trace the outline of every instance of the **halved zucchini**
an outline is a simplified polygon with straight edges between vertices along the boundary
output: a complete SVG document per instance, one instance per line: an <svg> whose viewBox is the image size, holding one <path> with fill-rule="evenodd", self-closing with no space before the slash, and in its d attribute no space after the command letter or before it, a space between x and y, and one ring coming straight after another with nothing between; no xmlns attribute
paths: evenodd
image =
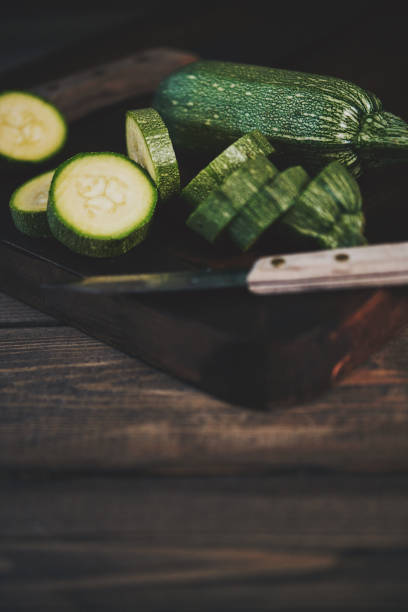
<svg viewBox="0 0 408 612"><path fill-rule="evenodd" d="M49 237L51 234L48 224L47 217L47 206L49 190L54 172L53 170L35 177L26 182L15 190L12 195L10 201L10 211L14 222L17 228L22 232L33 237Z"/></svg>
<svg viewBox="0 0 408 612"><path fill-rule="evenodd" d="M177 160L168 131L158 112L151 108L146 108L126 112L126 139L128 156L146 169L157 186L161 200L165 200L177 194L180 190L180 178Z"/></svg>
<svg viewBox="0 0 408 612"><path fill-rule="evenodd" d="M55 154L63 145L66 139L67 129L65 120L56 107L40 97L24 91L5 91L0 94L0 156L12 161L29 162L39 163Z"/></svg>
<svg viewBox="0 0 408 612"><path fill-rule="evenodd" d="M73 251L95 257L110 257L125 253L143 240L146 236L157 201L157 189L144 169L124 155L110 152L99 152L95 153L80 153L69 159L57 168L51 184L47 212L49 225L52 233L55 237Z"/></svg>

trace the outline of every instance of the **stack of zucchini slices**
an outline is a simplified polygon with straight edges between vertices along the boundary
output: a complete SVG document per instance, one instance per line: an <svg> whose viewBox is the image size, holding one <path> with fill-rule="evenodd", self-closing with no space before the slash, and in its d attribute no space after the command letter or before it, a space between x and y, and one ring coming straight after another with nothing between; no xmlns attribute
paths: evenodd
<svg viewBox="0 0 408 612"><path fill-rule="evenodd" d="M187 225L211 243L226 233L242 251L248 250L276 222L280 232L291 237L305 239L322 248L331 248L361 245L366 243L363 233L364 225L361 194L357 182L347 169L337 161L327 164L313 180L301 166L290 167L280 172L268 158L273 151L269 142L260 132L254 131L245 135L227 148L192 180L182 191L181 195L194 209L187 219Z"/></svg>

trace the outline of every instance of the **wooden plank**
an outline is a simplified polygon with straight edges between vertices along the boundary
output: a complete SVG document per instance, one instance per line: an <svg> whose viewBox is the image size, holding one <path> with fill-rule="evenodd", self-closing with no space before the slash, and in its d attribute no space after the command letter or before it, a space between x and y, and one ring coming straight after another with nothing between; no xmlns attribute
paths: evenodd
<svg viewBox="0 0 408 612"><path fill-rule="evenodd" d="M3 470L92 471L96 472L130 470L147 473L168 474L252 474L310 466L317 468L366 472L407 471L406 441L408 432L408 331L335 389L312 402L293 405L277 404L272 411L249 410L218 400L186 385L71 328L57 327L0 331L0 372L2 407L0 414L0 465Z"/></svg>
<svg viewBox="0 0 408 612"><path fill-rule="evenodd" d="M134 610L135 600L143 610L295 610L307 608L321 610L402 610L407 600L406 564L408 559L406 476L367 477L311 476L304 473L294 477L282 475L271 478L239 479L180 479L175 481L131 478L17 482L1 485L9 503L0 506L0 590L3 610L75 610L84 608Z"/></svg>
<svg viewBox="0 0 408 612"><path fill-rule="evenodd" d="M59 325L59 323L56 319L28 306L20 301L14 299L0 291L0 326L5 327L30 326L38 325L39 326L52 326Z"/></svg>

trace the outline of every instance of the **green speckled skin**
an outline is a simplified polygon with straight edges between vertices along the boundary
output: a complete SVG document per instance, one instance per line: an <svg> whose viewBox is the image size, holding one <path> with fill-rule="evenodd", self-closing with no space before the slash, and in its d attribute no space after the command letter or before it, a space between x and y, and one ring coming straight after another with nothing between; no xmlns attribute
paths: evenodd
<svg viewBox="0 0 408 612"><path fill-rule="evenodd" d="M16 227L23 233L32 237L46 238L52 235L48 224L46 208L46 202L43 209L31 210L22 210L18 204L18 201L24 188L31 183L47 175L51 174L52 171L48 171L30 179L15 189L10 198L9 207L11 216Z"/></svg>
<svg viewBox="0 0 408 612"><path fill-rule="evenodd" d="M295 204L298 196L310 181L310 177L302 167L298 166L286 169L280 173L251 198L234 219L228 229L229 237L244 251L248 250L275 221Z"/></svg>
<svg viewBox="0 0 408 612"><path fill-rule="evenodd" d="M249 159L253 159L260 155L268 157L274 152L274 149L266 138L259 131L255 130L240 138L227 148L213 160L188 183L181 193L182 197L192 206L198 206L210 193L213 190L219 186L229 174L238 168Z"/></svg>
<svg viewBox="0 0 408 612"><path fill-rule="evenodd" d="M242 163L239 168L226 177L220 186L212 191L194 210L187 220L187 225L195 231L211 242L215 241L250 199L258 194L260 188L274 177L278 172L277 168L263 155L259 155L254 159L247 159L246 163Z"/></svg>
<svg viewBox="0 0 408 612"><path fill-rule="evenodd" d="M32 237L41 238L47 238L52 235L48 224L46 211L22 211L14 207L10 206L10 210L13 221L16 227L23 233Z"/></svg>
<svg viewBox="0 0 408 612"><path fill-rule="evenodd" d="M175 145L181 149L216 152L227 146L243 134L255 129L260 131L293 163L314 169L319 168L334 160L340 161L357 176L365 165L376 165L400 159L408 160L408 126L404 121L382 110L382 103L375 95L349 82L336 78L250 65L211 61L199 61L188 65L167 77L159 86L153 104L165 121ZM382 129L377 130L380 123L385 123Z"/></svg>
<svg viewBox="0 0 408 612"><path fill-rule="evenodd" d="M73 251L91 257L113 257L124 254L144 240L148 232L157 201L158 194L155 186L148 174L137 164L125 156L117 153L109 152L92 152L90 153L80 153L63 162L56 170L51 184L47 209L48 223L53 236L62 243ZM71 163L79 159L99 155L107 155L112 157L112 164L116 157L126 160L128 164L133 164L138 171L143 173L151 185L151 204L149 213L139 225L131 229L128 233L113 238L96 238L83 233L79 229L68 224L59 213L58 206L55 196L55 189L61 172Z"/></svg>
<svg viewBox="0 0 408 612"><path fill-rule="evenodd" d="M281 220L281 226L294 236L302 237L310 240L322 248L334 248L367 244L363 234L364 226L361 193L356 181L343 165L337 162L332 162L321 171L307 186L298 198L295 204Z"/></svg>
<svg viewBox="0 0 408 612"><path fill-rule="evenodd" d="M158 189L160 198L163 201L178 194L180 190L180 177L178 164L171 140L166 126L158 112L151 108L133 110L127 111L126 116L127 121L134 121L138 127L149 151L155 176L152 177Z"/></svg>

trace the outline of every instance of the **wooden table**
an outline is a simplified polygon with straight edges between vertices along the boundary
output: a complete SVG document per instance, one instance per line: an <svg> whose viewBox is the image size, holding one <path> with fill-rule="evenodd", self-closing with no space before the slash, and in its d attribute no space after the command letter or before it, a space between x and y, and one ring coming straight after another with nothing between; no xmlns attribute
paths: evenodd
<svg viewBox="0 0 408 612"><path fill-rule="evenodd" d="M269 412L235 406L216 399L142 363L0 293L0 467L2 471L0 506L0 612L152 611L156 612L337 610L406 610L408 598L408 329L333 389L311 402L292 406L279 405ZM385 66L390 80L401 79L405 48L405 22L382 11L379 17L364 4L349 4L333 18L325 8L320 17L306 3L295 18L292 4L269 19L251 3L251 11L231 11L222 4L182 18L171 11L140 24L131 23L105 38L58 53L37 68L16 70L7 82L9 87L29 86L58 76L62 64L67 72L128 53L136 47L171 45L209 57L294 66L307 71L309 60L323 74L352 65L357 82L379 84L376 92L387 102L387 89L381 85ZM381 44L381 61L372 62L371 48Z"/></svg>
<svg viewBox="0 0 408 612"><path fill-rule="evenodd" d="M221 402L36 311L2 294L0 298L0 378L1 392L0 462L3 480L0 507L0 609L5 611L148 610L396 610L405 608L407 602L408 520L407 472L408 398L408 329L333 390L313 402L262 413Z"/></svg>

